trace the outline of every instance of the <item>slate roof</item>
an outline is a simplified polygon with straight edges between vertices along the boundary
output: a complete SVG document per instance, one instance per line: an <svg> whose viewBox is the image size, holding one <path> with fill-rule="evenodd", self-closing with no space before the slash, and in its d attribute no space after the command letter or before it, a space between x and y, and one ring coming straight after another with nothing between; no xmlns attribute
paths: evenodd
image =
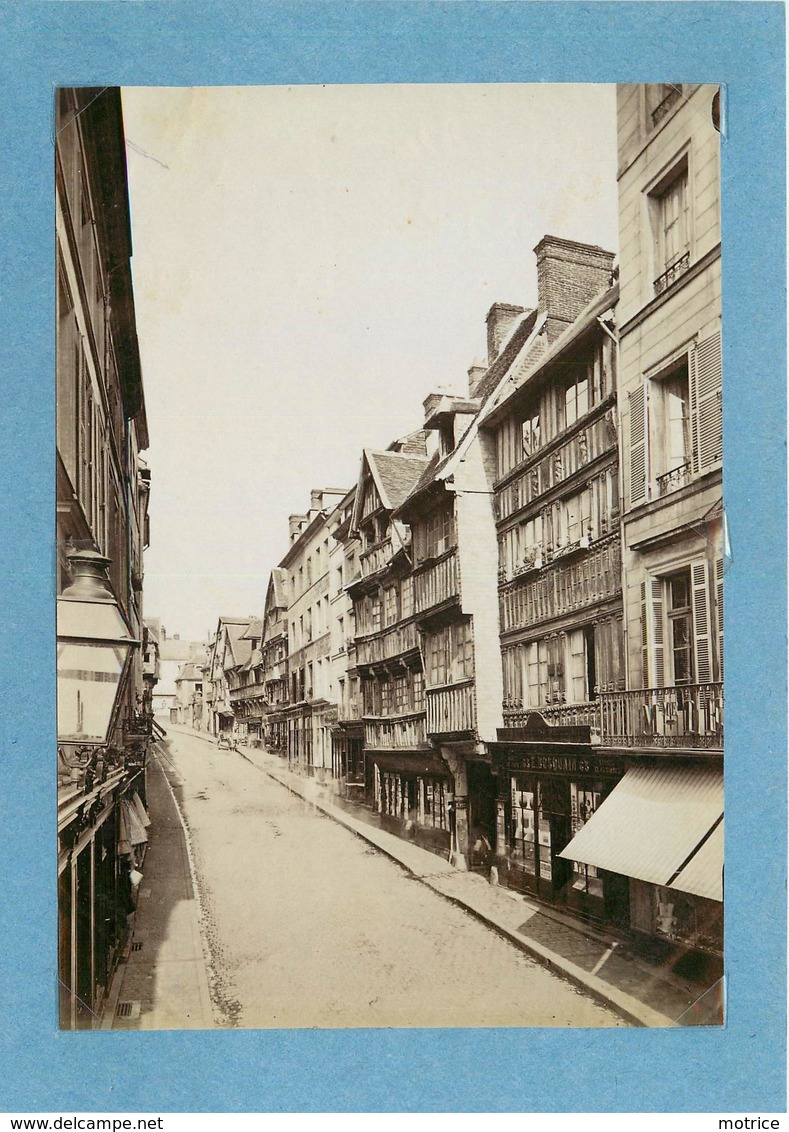
<svg viewBox="0 0 789 1132"><path fill-rule="evenodd" d="M419 429L407 435L392 442L388 447L388 451L393 451L400 452L406 455L423 457L427 455L427 430L423 429Z"/></svg>
<svg viewBox="0 0 789 1132"><path fill-rule="evenodd" d="M514 393L544 365L552 364L581 337L588 329L596 324L596 320L608 310L616 306L619 296L619 284L615 284L598 293L553 343L539 344L544 336L538 337L524 356L513 369L510 377L496 399L491 401L487 407L483 406L482 412L487 423L500 417L502 408Z"/></svg>
<svg viewBox="0 0 789 1132"><path fill-rule="evenodd" d="M271 576L274 593L275 606L278 608L285 608L288 604L288 571L279 567L277 567L271 570Z"/></svg>
<svg viewBox="0 0 789 1132"><path fill-rule="evenodd" d="M203 677L202 663L198 661L189 661L180 668L176 678L176 682L187 680L201 681Z"/></svg>
<svg viewBox="0 0 789 1132"><path fill-rule="evenodd" d="M247 630L242 635L242 639L247 639L262 638L263 632L263 621L257 618L253 618L250 622Z"/></svg>
<svg viewBox="0 0 789 1132"><path fill-rule="evenodd" d="M428 463L427 457L413 457L398 453L367 451L366 455L372 471L379 473L376 477L382 496L382 502L385 507L392 510L400 506L409 493L413 485L423 472Z"/></svg>
<svg viewBox="0 0 789 1132"><path fill-rule="evenodd" d="M475 391L475 397L479 398L483 404L494 390L503 376L534 329L539 316L538 309L533 309L525 312L504 343L498 355L493 361Z"/></svg>

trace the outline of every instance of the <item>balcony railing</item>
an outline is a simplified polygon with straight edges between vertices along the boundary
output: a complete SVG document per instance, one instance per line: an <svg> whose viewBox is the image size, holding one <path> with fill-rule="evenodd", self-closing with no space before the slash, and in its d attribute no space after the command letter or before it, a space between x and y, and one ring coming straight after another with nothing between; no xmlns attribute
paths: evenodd
<svg viewBox="0 0 789 1132"><path fill-rule="evenodd" d="M473 681L469 680L457 685L440 688L426 689L427 733L433 735L475 731L476 727L475 693Z"/></svg>
<svg viewBox="0 0 789 1132"><path fill-rule="evenodd" d="M365 717L365 748L370 749L397 749L430 748L426 738L424 713L420 712L387 719Z"/></svg>
<svg viewBox="0 0 789 1132"><path fill-rule="evenodd" d="M601 740L603 745L619 747L688 748L723 748L723 686L720 682L605 693L600 694L601 722Z"/></svg>
<svg viewBox="0 0 789 1132"><path fill-rule="evenodd" d="M599 727L599 705L595 702L574 704L555 704L523 709L505 706L503 714L505 727L510 728L524 727L530 718L536 714L542 716L549 725Z"/></svg>
<svg viewBox="0 0 789 1132"><path fill-rule="evenodd" d="M500 588L500 624L503 632L526 627L581 609L621 593L621 554L618 536L613 536L592 546L590 550L578 550L570 560L556 559L538 573L514 579Z"/></svg>
<svg viewBox="0 0 789 1132"><path fill-rule="evenodd" d="M448 600L459 597L459 575L456 552L454 548L447 556L414 574L414 606L416 613L424 613Z"/></svg>
<svg viewBox="0 0 789 1132"><path fill-rule="evenodd" d="M678 278L688 269L690 261L690 252L687 251L661 274L654 282L654 290L656 295L660 295Z"/></svg>
<svg viewBox="0 0 789 1132"><path fill-rule="evenodd" d="M386 539L360 554L361 576L367 577L385 568L392 557L393 549L391 539Z"/></svg>
<svg viewBox="0 0 789 1132"><path fill-rule="evenodd" d="M229 690L229 697L232 702L246 700L250 699L265 698L266 694L265 684L261 684L247 685L240 688Z"/></svg>
<svg viewBox="0 0 789 1132"><path fill-rule="evenodd" d="M394 627L378 636L367 639L361 639L357 641L357 665L370 664L400 656L418 648L419 640L415 623L411 622L406 624Z"/></svg>
<svg viewBox="0 0 789 1132"><path fill-rule="evenodd" d="M662 475L657 477L656 482L659 496L664 496L684 486L691 481L692 470L691 461L687 462L676 468Z"/></svg>

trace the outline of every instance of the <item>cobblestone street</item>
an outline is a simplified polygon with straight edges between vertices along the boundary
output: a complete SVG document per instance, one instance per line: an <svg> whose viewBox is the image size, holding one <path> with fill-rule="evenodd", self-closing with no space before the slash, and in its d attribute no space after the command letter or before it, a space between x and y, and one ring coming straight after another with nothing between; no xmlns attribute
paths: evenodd
<svg viewBox="0 0 789 1132"><path fill-rule="evenodd" d="M239 754L218 750L201 738L171 732L167 757L161 760L188 823L210 957L212 993L218 1026L252 1027L618 1026L625 1023L579 990L539 966L498 935L428 889L378 852L269 778Z"/></svg>

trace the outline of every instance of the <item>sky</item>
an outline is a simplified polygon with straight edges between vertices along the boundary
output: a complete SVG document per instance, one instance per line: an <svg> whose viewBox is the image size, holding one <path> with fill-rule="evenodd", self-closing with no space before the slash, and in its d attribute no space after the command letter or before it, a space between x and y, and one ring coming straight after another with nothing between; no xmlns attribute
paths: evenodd
<svg viewBox="0 0 789 1132"><path fill-rule="evenodd" d="M288 550L287 515L307 511L311 488L353 486L364 448L382 448L422 425L422 401L440 387L466 391L468 366L486 358L485 317L493 301L536 305L535 245L546 233L617 249L615 88L609 85L488 85L332 86L217 88L124 88L123 96L132 227L135 302L150 439L151 543L145 558L145 616L160 616L168 634L203 641L221 615L262 615L269 574Z"/></svg>

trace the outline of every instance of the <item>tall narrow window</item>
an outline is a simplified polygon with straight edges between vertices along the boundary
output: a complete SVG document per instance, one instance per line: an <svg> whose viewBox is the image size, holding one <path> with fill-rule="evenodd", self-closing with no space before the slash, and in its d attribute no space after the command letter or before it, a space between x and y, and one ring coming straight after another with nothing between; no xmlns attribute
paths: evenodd
<svg viewBox="0 0 789 1132"><path fill-rule="evenodd" d="M522 434L522 456L524 459L533 455L540 448L540 418L539 411L531 414L523 421L521 426Z"/></svg>
<svg viewBox="0 0 789 1132"><path fill-rule="evenodd" d="M689 378L687 357L684 357L678 366L665 376L653 381L650 393L651 438L650 455L658 493L663 495L684 485L690 479L692 451Z"/></svg>
<svg viewBox="0 0 789 1132"><path fill-rule="evenodd" d="M588 412L590 407L589 396L589 382L588 377L585 373L582 377L575 378L565 389L565 427L569 427Z"/></svg>
<svg viewBox="0 0 789 1132"><path fill-rule="evenodd" d="M654 289L656 294L662 293L688 268L690 259L690 229L688 159L686 154L650 194L650 208L655 245L655 276Z"/></svg>
<svg viewBox="0 0 789 1132"><path fill-rule="evenodd" d="M667 613L669 632L669 646L672 669L673 685L679 685L693 683L693 623L691 603L691 591L690 570L685 570L666 579Z"/></svg>

